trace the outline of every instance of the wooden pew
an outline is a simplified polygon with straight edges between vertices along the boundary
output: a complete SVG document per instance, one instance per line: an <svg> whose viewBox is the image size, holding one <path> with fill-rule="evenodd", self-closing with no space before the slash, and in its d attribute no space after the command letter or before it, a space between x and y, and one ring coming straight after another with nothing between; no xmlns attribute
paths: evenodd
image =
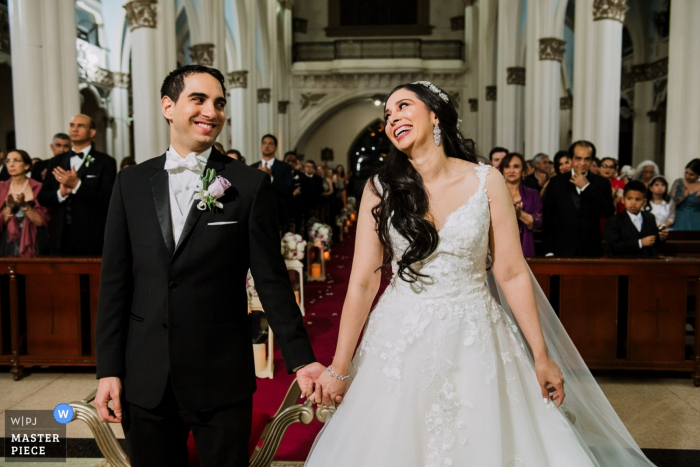
<svg viewBox="0 0 700 467"><path fill-rule="evenodd" d="M0 259L0 278L4 283L0 295L1 313L3 318L0 322L0 364L11 365L11 372L16 381L23 376L23 367L29 365L74 366L95 366L94 330L96 319L101 262L101 258L63 258L45 257L28 259L6 257Z"/></svg>
<svg viewBox="0 0 700 467"><path fill-rule="evenodd" d="M630 369L691 371L695 386L700 387L700 340L697 335L700 325L700 258L663 257L652 259L623 259L535 258L527 260L533 273L558 314L560 319L588 366L593 369ZM686 324L691 316L688 306L694 298L694 343L690 356L686 350Z"/></svg>

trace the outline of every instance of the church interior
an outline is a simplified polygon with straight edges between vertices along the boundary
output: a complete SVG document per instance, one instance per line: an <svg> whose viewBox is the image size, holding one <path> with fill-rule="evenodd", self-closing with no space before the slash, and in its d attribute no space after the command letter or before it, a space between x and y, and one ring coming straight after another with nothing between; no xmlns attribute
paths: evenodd
<svg viewBox="0 0 700 467"><path fill-rule="evenodd" d="M595 143L592 172L611 181L618 211L623 213L623 183L643 182L651 206L656 180L666 183L665 204L675 200L676 223L664 224L665 235L652 256L633 258L607 253L594 258L547 256L546 233L532 228L534 251L527 264L604 393L643 452L658 467L700 466L700 200L697 189L700 161L700 0L267 0L0 0L0 149L5 165L23 149L34 161L30 176L40 184L57 139L72 133L77 116L88 116L92 149L111 156L120 171L164 153L171 143L168 123L161 115L160 85L169 72L186 64L218 68L226 78L226 121L217 141L224 153L249 165L262 160L261 141L273 134L275 160L288 162L301 175L309 161L331 193L291 219L282 233L282 253L316 357L325 366L332 360L352 266L357 215L364 185L384 161L392 144L385 133L384 107L386 95L399 84L427 80L447 92L459 115L461 134L473 141L480 161L497 166L493 153L517 154L543 197L550 178L567 174L558 164L572 155L572 143L583 140ZM0 442L8 446L8 415L20 410L53 410L59 403L71 404L77 416L66 427L67 466L130 466L121 426L100 423L91 403L97 388L95 338L101 267L100 255L59 256L39 253L39 237L35 255L0 254ZM302 400L293 374L288 374L252 278L247 286L257 381L250 466L302 467L317 436L334 411ZM604 246L609 244L602 218L600 233Z"/></svg>

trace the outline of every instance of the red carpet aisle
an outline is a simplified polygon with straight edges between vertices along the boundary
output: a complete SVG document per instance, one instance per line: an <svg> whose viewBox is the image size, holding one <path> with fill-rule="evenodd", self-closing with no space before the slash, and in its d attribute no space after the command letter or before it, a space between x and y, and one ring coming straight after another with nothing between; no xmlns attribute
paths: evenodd
<svg viewBox="0 0 700 467"><path fill-rule="evenodd" d="M351 268L354 249L354 231L351 231L342 242L333 246L331 260L326 265L327 278L325 282L306 282L305 287L305 303L306 311L305 322L317 359L324 365L330 364L335 350L342 307L346 294ZM257 379L257 391L254 396L254 405L256 409L264 411L272 415L277 409L294 377L286 372L279 347L276 344L274 361L275 369L274 379ZM323 425L315 419L310 425L295 424L286 432L275 460L298 461L305 460L318 433Z"/></svg>

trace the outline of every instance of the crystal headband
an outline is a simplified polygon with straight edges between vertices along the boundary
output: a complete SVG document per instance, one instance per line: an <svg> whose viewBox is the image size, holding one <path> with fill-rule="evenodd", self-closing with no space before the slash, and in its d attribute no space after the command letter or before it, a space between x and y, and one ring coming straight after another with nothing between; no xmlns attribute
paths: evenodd
<svg viewBox="0 0 700 467"><path fill-rule="evenodd" d="M433 92L437 94L445 103L449 102L448 96L436 86L430 82L428 81L417 81L410 84L419 84L424 86L428 88Z"/></svg>

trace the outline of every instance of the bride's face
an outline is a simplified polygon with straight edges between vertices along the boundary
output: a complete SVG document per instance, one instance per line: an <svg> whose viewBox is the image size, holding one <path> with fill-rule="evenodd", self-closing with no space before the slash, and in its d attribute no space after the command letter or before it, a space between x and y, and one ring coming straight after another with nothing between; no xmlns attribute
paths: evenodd
<svg viewBox="0 0 700 467"><path fill-rule="evenodd" d="M433 141L433 127L438 121L433 112L429 110L423 102L412 92L406 89L400 89L390 96L385 108L386 133L393 144L404 153L410 155L415 148L425 147L429 143Z"/></svg>

